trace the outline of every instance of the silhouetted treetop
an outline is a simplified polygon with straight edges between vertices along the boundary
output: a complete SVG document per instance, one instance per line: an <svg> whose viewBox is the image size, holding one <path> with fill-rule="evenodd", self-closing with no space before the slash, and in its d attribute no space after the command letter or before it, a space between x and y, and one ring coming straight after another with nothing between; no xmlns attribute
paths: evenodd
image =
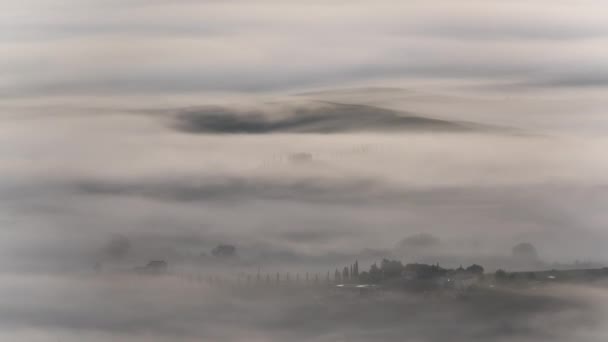
<svg viewBox="0 0 608 342"><path fill-rule="evenodd" d="M484 273L484 269L482 266L475 264L472 265L466 268L466 271L474 274L481 275Z"/></svg>
<svg viewBox="0 0 608 342"><path fill-rule="evenodd" d="M382 259L380 268L384 276L388 278L397 277L401 275L404 269L404 267L401 261L395 260Z"/></svg>
<svg viewBox="0 0 608 342"><path fill-rule="evenodd" d="M232 245L225 244L221 244L217 246L211 251L211 254L215 257L222 257L220 258L232 257L236 256L236 247Z"/></svg>
<svg viewBox="0 0 608 342"><path fill-rule="evenodd" d="M422 248L427 248L439 244L440 240L439 238L433 235L426 233L420 233L409 236L405 238L399 242L398 247L405 250L410 249L418 250Z"/></svg>
<svg viewBox="0 0 608 342"><path fill-rule="evenodd" d="M520 243L513 247L512 252L512 256L520 260L527 261L538 261L539 257L536 249L533 244L527 243Z"/></svg>
<svg viewBox="0 0 608 342"><path fill-rule="evenodd" d="M131 248L131 242L126 236L122 235L114 235L107 244L104 249L104 252L111 257L116 259L120 259L126 256Z"/></svg>
<svg viewBox="0 0 608 342"><path fill-rule="evenodd" d="M432 265L415 263L413 264L407 264L405 267L405 272L415 275L418 279L425 279L437 277L446 275L448 272L448 270L443 268L438 265Z"/></svg>

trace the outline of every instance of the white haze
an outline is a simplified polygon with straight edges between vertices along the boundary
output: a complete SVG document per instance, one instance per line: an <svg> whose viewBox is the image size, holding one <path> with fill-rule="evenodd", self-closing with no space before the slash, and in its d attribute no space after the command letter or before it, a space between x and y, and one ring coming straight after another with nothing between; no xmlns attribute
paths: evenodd
<svg viewBox="0 0 608 342"><path fill-rule="evenodd" d="M608 84L607 5L600 1L427 1L423 3L396 1L113 1L33 0L0 4L0 329L0 341L358 341L381 340L444 341L605 341L606 296L604 283L552 288L545 293L510 293L487 304L404 297L386 299L382 303L325 301L318 293L303 291L300 298L222 290L187 280L190 274L297 271L326 273L358 259L364 268L383 257L440 263L448 267L478 262L491 271L499 267L529 269L536 266L511 264L511 248L522 241L534 244L545 267L582 261L608 263L605 204L608 199L606 88ZM154 259L167 260L174 275L150 279L115 272L138 267ZM221 242L237 246L238 259L219 265L209 260L209 252ZM400 240L420 234L431 235L432 246L399 248ZM129 247L116 254L108 246L119 235L129 240ZM310 116L303 122L289 119L303 113ZM508 306L511 298L522 306Z"/></svg>

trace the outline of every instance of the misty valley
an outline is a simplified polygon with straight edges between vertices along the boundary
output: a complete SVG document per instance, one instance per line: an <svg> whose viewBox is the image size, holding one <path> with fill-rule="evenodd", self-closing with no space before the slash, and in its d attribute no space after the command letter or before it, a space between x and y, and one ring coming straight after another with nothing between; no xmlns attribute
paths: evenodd
<svg viewBox="0 0 608 342"><path fill-rule="evenodd" d="M0 342L608 342L608 1L399 0L179 0L22 0L0 2Z"/></svg>

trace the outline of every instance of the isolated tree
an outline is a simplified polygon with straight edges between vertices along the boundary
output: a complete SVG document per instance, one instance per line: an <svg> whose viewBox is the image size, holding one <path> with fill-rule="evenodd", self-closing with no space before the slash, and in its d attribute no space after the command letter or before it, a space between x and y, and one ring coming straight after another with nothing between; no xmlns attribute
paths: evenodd
<svg viewBox="0 0 608 342"><path fill-rule="evenodd" d="M398 250L402 252L407 253L414 255L430 251L432 248L436 248L440 243L440 239L433 235L426 233L418 233L407 237L400 241L397 245Z"/></svg>
<svg viewBox="0 0 608 342"><path fill-rule="evenodd" d="M390 278L399 277L403 271L404 267L401 261L393 260L383 259L381 263L381 267L380 267L382 272L385 277Z"/></svg>
<svg viewBox="0 0 608 342"><path fill-rule="evenodd" d="M484 269L482 266L475 264L472 265L466 268L466 271L473 274L479 275L483 275L484 271Z"/></svg>
<svg viewBox="0 0 608 342"><path fill-rule="evenodd" d="M373 283L379 283L382 278L382 272L375 262L370 268L369 275L369 281Z"/></svg>
<svg viewBox="0 0 608 342"><path fill-rule="evenodd" d="M539 261L539 257L536 248L530 243L520 243L513 247L512 252L512 256L519 261L524 262L533 262L535 263Z"/></svg>
<svg viewBox="0 0 608 342"><path fill-rule="evenodd" d="M223 258L235 257L236 255L236 247L232 245L225 244L221 244L217 246L211 251L211 253L214 257Z"/></svg>
<svg viewBox="0 0 608 342"><path fill-rule="evenodd" d="M131 248L131 242L126 236L118 234L113 236L108 242L104 248L104 252L109 256L114 259L121 259L126 256L129 252Z"/></svg>
<svg viewBox="0 0 608 342"><path fill-rule="evenodd" d="M507 272L501 269L498 269L495 273L495 277L496 279L501 281L506 279L508 275L507 276Z"/></svg>
<svg viewBox="0 0 608 342"><path fill-rule="evenodd" d="M370 278L369 273L370 272L364 271L360 273L358 278L360 283L368 283L370 282Z"/></svg>

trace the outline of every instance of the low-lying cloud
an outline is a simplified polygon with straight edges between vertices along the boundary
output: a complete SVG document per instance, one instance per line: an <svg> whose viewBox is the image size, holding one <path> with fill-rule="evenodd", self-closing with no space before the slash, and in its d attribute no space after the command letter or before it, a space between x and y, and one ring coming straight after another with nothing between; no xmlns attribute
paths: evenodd
<svg viewBox="0 0 608 342"><path fill-rule="evenodd" d="M411 131L447 132L469 131L474 129L473 124L458 123L412 115L395 111L372 106L331 103L313 103L306 105L301 105L294 108L286 108L282 109L293 114L281 117L274 117L270 114L258 111L239 112L228 108L215 107L184 110L177 114L177 120L176 127L183 132L217 134L237 133L246 134L282 133L323 133L358 132L388 132Z"/></svg>

